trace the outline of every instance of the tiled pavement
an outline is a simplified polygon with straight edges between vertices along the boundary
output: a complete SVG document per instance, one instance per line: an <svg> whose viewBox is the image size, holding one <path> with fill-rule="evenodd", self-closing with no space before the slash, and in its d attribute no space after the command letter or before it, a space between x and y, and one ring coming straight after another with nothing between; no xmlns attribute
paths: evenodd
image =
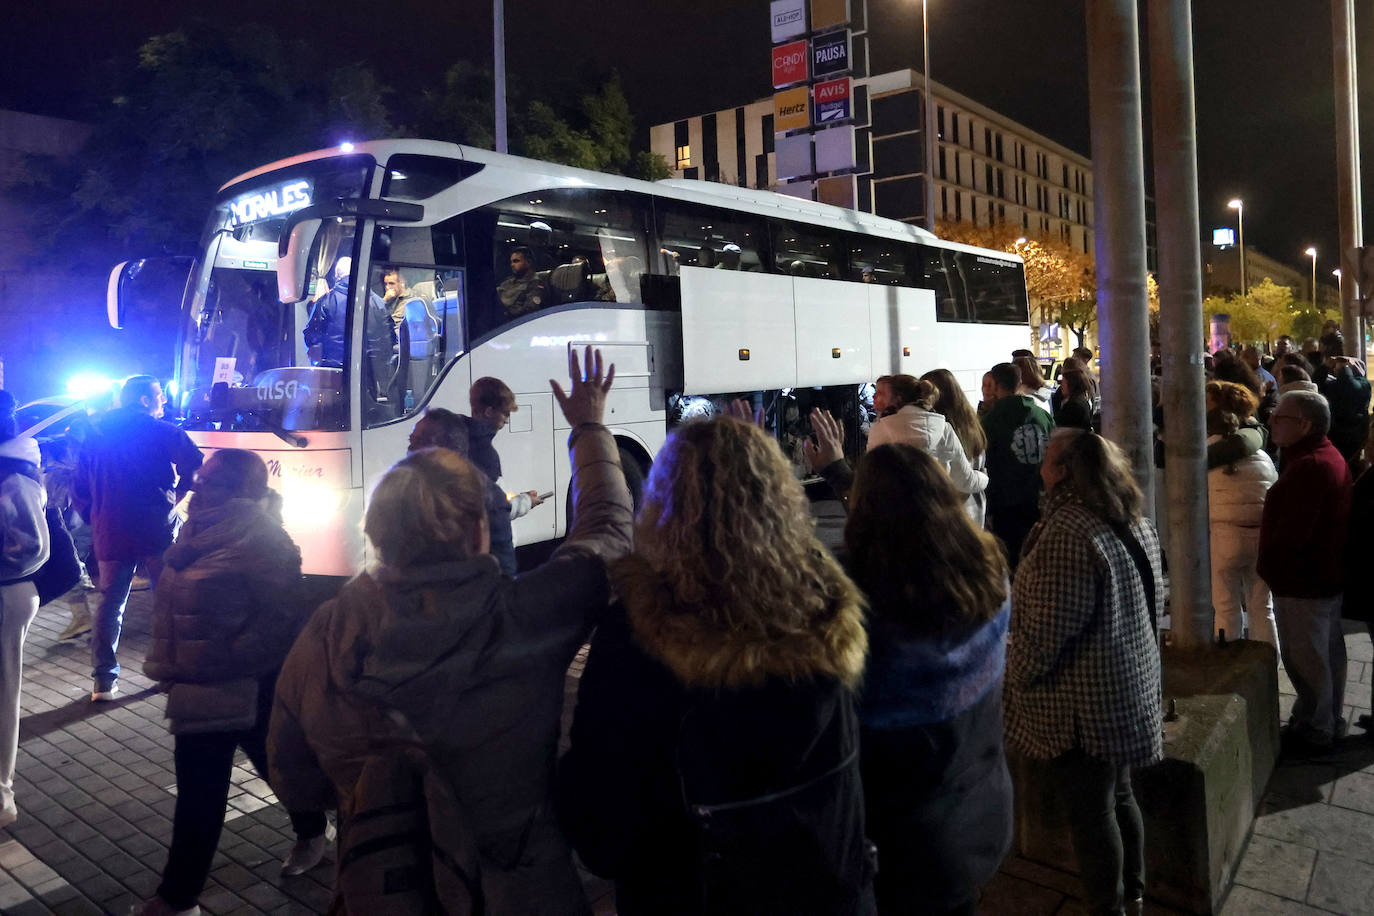
<svg viewBox="0 0 1374 916"><path fill-rule="evenodd" d="M68 617L66 607L56 602L40 610L27 641L21 736L16 791L21 820L0 834L0 913L9 916L122 914L156 888L170 835L175 790L170 739L162 719L164 697L139 673L146 646L150 592L137 592L131 598L120 656L125 669L118 703L90 705L88 652L85 641L55 642ZM1374 915L1374 744L1357 732L1333 756L1317 761L1286 763L1275 774L1222 916L1341 913ZM208 914L316 914L328 908L331 874L327 864L300 878L279 878L277 865L292 841L288 820L265 783L240 754L219 851L201 905ZM1083 913L1074 877L1014 857L989 886L979 912L988 916L1042 916ZM1350 661L1347 717L1368 711L1374 652L1362 628L1347 634ZM613 912L608 886L589 877L586 888L598 914ZM1293 692L1281 673L1281 711L1286 714ZM569 670L569 711L581 660Z"/></svg>

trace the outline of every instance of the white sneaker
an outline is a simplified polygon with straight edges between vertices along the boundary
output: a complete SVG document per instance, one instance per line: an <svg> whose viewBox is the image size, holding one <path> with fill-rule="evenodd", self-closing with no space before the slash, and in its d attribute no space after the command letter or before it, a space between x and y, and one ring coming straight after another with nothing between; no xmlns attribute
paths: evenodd
<svg viewBox="0 0 1374 916"><path fill-rule="evenodd" d="M92 702L98 702L113 701L119 692L118 683L116 682L109 685L108 689L101 690L99 684L95 684L91 696Z"/></svg>
<svg viewBox="0 0 1374 916"><path fill-rule="evenodd" d="M12 800L7 804L0 807L0 829L6 828L16 822L18 818L16 806Z"/></svg>
<svg viewBox="0 0 1374 916"><path fill-rule="evenodd" d="M298 876L310 871L322 862L328 843L333 841L336 835L336 829L332 823L327 823L325 833L308 840L296 840L282 864L281 876Z"/></svg>

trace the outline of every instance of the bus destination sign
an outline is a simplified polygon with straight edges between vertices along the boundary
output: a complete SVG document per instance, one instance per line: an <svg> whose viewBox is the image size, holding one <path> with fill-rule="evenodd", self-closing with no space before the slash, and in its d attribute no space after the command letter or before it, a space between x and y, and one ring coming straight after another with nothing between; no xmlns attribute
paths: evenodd
<svg viewBox="0 0 1374 916"><path fill-rule="evenodd" d="M242 197L229 203L231 228L265 219L281 216L311 205L311 186L307 180L298 180L270 189Z"/></svg>

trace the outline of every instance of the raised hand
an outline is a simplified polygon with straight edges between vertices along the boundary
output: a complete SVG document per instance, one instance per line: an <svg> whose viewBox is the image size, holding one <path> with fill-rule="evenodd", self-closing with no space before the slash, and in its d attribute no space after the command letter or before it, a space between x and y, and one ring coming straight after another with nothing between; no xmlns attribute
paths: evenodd
<svg viewBox="0 0 1374 916"><path fill-rule="evenodd" d="M813 409L810 415L814 437L803 442L803 449L812 471L817 473L834 462L843 458L842 435L842 427L829 412L818 407Z"/></svg>
<svg viewBox="0 0 1374 916"><path fill-rule="evenodd" d="M601 424L603 420L606 396L612 386L615 370L613 363L603 369L603 358L600 350L588 345L585 349L585 373L579 362L576 350L569 348L569 372L571 380L571 393L566 393L557 380L550 379L552 391L568 423L574 428L587 423Z"/></svg>
<svg viewBox="0 0 1374 916"><path fill-rule="evenodd" d="M732 399L725 412L726 415L743 422L763 427L765 418L763 408L753 409L749 402L740 398Z"/></svg>

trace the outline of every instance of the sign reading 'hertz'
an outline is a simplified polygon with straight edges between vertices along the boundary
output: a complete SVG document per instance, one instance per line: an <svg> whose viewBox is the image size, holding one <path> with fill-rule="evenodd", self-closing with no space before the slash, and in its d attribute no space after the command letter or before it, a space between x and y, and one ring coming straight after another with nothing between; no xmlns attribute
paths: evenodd
<svg viewBox="0 0 1374 916"><path fill-rule="evenodd" d="M810 125L809 94L806 86L802 86L776 93L774 97L774 132L786 131L808 127Z"/></svg>

